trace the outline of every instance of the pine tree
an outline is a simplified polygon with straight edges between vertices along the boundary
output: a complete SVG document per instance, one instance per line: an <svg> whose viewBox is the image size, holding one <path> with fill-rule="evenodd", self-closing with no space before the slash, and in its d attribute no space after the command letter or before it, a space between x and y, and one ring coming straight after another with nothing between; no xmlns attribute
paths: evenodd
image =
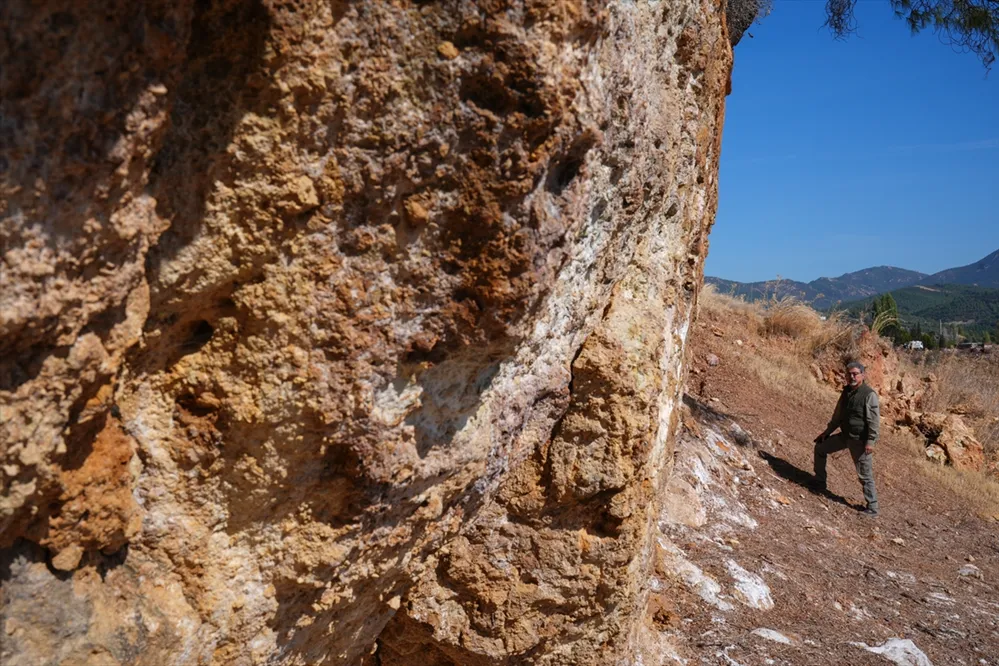
<svg viewBox="0 0 1000 666"><path fill-rule="evenodd" d="M998 7L996 0L889 0L897 18L903 19L914 34L925 29L933 30L942 42L962 51L970 51L980 58L988 69L996 59L998 41L997 37ZM853 11L858 0L827 0L827 24L837 38L844 38L858 29Z"/></svg>

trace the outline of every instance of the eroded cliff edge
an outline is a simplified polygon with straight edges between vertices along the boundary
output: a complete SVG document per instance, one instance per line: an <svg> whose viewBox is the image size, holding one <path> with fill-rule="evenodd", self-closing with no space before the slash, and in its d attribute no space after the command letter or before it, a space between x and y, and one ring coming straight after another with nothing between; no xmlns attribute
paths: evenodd
<svg viewBox="0 0 1000 666"><path fill-rule="evenodd" d="M299 2L121 2L89 9L70 2L4 3L0 185L3 191L0 326L2 658L5 664L573 663L623 663L641 655L652 527L671 454L687 329L697 297L716 198L716 173L731 53L720 2Z"/></svg>

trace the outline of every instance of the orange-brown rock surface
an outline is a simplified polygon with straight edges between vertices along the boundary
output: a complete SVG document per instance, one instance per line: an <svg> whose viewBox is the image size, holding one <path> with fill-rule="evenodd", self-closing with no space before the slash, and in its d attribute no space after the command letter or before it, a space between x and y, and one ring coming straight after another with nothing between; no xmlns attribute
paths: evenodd
<svg viewBox="0 0 1000 666"><path fill-rule="evenodd" d="M864 326L856 326L849 330L848 336L824 348L811 369L816 379L838 389L844 386L844 368L847 362L858 361L865 365L866 372L866 382L876 390L883 399L895 388L894 382L899 380L899 360L889 340L874 334Z"/></svg>
<svg viewBox="0 0 1000 666"><path fill-rule="evenodd" d="M958 415L932 412L908 412L903 422L921 435L926 439L927 455L930 459L965 469L982 470L985 463L985 456L983 446L976 438L972 428L966 425L963 419Z"/></svg>
<svg viewBox="0 0 1000 666"><path fill-rule="evenodd" d="M2 273L0 277L0 560L3 664L385 664L614 663L651 650L643 641L655 521L671 456L686 337L716 204L716 172L731 53L721 2L343 2L215 0L84 5L55 0L2 5L0 158Z"/></svg>

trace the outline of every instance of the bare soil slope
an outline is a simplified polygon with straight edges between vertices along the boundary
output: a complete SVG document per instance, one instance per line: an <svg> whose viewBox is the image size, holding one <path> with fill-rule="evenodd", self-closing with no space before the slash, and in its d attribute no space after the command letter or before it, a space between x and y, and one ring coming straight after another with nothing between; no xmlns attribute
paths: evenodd
<svg viewBox="0 0 1000 666"><path fill-rule="evenodd" d="M824 428L837 396L834 389L795 369L793 340L759 334L750 310L703 307L693 333L685 428L678 445L675 472L679 508L661 526L667 539L699 572L673 577L673 586L661 595L663 631L673 636L676 660L689 663L790 664L887 664L890 655L867 651L862 645L906 652L906 639L920 652L896 657L898 663L997 664L997 524L937 481L903 434L887 427L876 453L876 480L882 512L876 520L861 515L862 493L847 451L829 460L829 496L821 496L807 490L812 468L812 439ZM769 593L772 607L743 582L734 561ZM699 576L719 582L719 591Z"/></svg>

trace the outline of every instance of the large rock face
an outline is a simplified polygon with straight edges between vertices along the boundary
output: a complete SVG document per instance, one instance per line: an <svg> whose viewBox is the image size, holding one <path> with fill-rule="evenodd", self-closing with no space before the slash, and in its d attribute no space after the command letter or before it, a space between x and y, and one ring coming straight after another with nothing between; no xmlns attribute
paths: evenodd
<svg viewBox="0 0 1000 666"><path fill-rule="evenodd" d="M117 3L87 9L69 1L15 2L0 7L2 38L0 357L0 531L4 664L574 664L627 662L651 649L642 640L654 521L670 460L686 333L701 281L707 234L714 215L719 143L731 58L722 2L455 1L438 4L293 0Z"/></svg>

